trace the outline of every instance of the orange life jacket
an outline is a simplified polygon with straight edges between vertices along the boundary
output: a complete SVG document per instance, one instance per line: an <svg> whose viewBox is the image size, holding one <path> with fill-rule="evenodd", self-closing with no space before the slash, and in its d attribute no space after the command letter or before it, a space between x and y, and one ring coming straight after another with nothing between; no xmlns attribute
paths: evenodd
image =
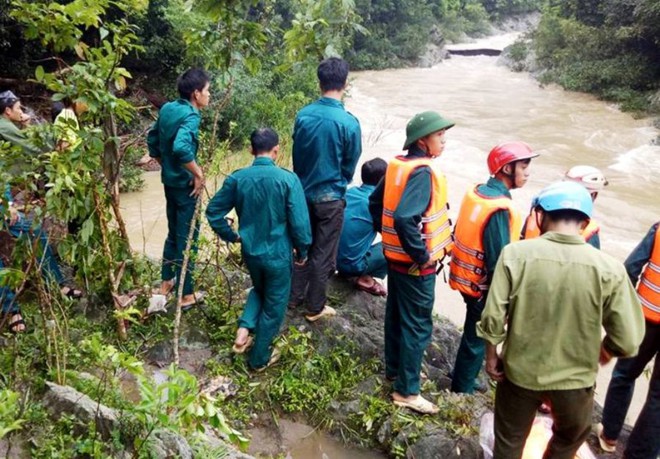
<svg viewBox="0 0 660 459"><path fill-rule="evenodd" d="M450 270L449 283L450 287L474 298L480 298L488 288L483 238L483 233L490 218L495 211L505 210L509 211L509 222L510 238L511 242L519 240L521 227L521 217L519 213L514 207L510 198L504 197L492 198L479 194L476 185L467 192L462 202L454 232L455 244L449 266Z"/></svg>
<svg viewBox="0 0 660 459"><path fill-rule="evenodd" d="M654 323L660 323L660 229L656 233L651 256L646 266L643 271L639 282L637 288L638 295L642 304L645 319Z"/></svg>
<svg viewBox="0 0 660 459"><path fill-rule="evenodd" d="M541 235L540 230L536 222L536 213L535 209L532 209L526 220L524 233L522 234L521 239L532 239ZM586 243L594 236L599 233L600 229L599 225L594 219L590 219L588 224L583 231L580 232Z"/></svg>
<svg viewBox="0 0 660 459"><path fill-rule="evenodd" d="M444 176L432 168L431 158L407 158L400 156L392 160L388 165L385 178L382 223L382 242L384 254L387 260L397 263L414 264L413 260L404 250L394 227L394 215L410 176L417 168L426 166L431 169L432 187L430 202L422 217L420 232L432 260L440 260L451 251L453 244L451 232L451 222L447 215L448 206L447 201L446 180Z"/></svg>

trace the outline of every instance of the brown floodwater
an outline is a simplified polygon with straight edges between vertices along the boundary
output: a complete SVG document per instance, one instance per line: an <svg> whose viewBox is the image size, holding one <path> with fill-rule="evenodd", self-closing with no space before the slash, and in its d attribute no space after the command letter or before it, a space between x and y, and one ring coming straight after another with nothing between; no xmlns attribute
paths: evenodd
<svg viewBox="0 0 660 459"><path fill-rule="evenodd" d="M470 184L487 180L486 156L492 146L505 140L523 140L542 154L532 162L532 177L524 188L513 192L514 201L522 212L528 212L531 197L547 184L559 179L570 166L587 163L600 168L611 183L597 198L594 217L600 223L602 250L623 261L660 215L657 192L660 184L660 147L650 144L660 134L647 119L635 119L611 104L600 101L589 95L565 91L555 86L543 87L527 73L514 73L498 65L496 57L461 57L455 56L431 68L354 72L346 104L348 109L360 119L363 131L363 161L379 156L387 160L401 152L407 121L417 112L434 109L457 123L448 133L446 150L436 163L447 177L452 214L455 218L463 194ZM153 256L160 256L166 232L164 199L157 172L147 175L145 191L123 195L122 204L134 247ZM460 296L439 279L435 311L462 326L464 309ZM638 383L627 421L634 423L648 390L648 382L643 376ZM600 370L596 397L602 404L613 364ZM474 47L501 47L514 39L513 34L479 41ZM355 457L349 452L327 455L329 459Z"/></svg>

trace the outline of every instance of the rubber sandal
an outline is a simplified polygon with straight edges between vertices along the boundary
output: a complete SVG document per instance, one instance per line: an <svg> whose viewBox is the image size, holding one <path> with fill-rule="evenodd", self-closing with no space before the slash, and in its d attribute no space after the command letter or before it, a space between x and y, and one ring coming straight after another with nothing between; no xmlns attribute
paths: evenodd
<svg viewBox="0 0 660 459"><path fill-rule="evenodd" d="M195 300L191 303L186 304L181 306L182 311L185 312L191 310L191 309L204 303L206 292L202 291L196 293L194 293L194 296Z"/></svg>
<svg viewBox="0 0 660 459"><path fill-rule="evenodd" d="M242 354L248 350L253 344L254 340L252 336L248 336L245 342L241 345L234 344L232 348L232 351L237 354Z"/></svg>
<svg viewBox="0 0 660 459"><path fill-rule="evenodd" d="M24 328L21 330L17 328L21 325L26 326L25 322L20 312L15 313L11 314L10 319L8 326L10 333L14 334L23 333L26 329ZM17 317L18 315L19 319L15 320L10 320Z"/></svg>
<svg viewBox="0 0 660 459"><path fill-rule="evenodd" d="M543 403L539 406L538 411L539 413L544 414L549 414L551 413L551 409L549 405L545 403Z"/></svg>
<svg viewBox="0 0 660 459"><path fill-rule="evenodd" d="M616 446L617 440L612 440L606 439L603 434L604 428L602 424L598 424L597 434L600 447L604 452L612 453L616 451Z"/></svg>
<svg viewBox="0 0 660 459"><path fill-rule="evenodd" d="M62 287L67 289L66 292L62 292L63 296L67 298L74 299L78 299L82 298L83 294L82 290L77 289L73 287L66 286Z"/></svg>
<svg viewBox="0 0 660 459"><path fill-rule="evenodd" d="M314 315L305 315L305 319L310 322L315 322L320 319L324 317L331 317L336 315L336 310L333 308L329 306L324 306L324 308L318 313Z"/></svg>
<svg viewBox="0 0 660 459"><path fill-rule="evenodd" d="M278 362L281 358L281 353L278 348L274 348L271 354L271 356L268 362L265 366L255 369L256 372L262 372L264 371Z"/></svg>
<svg viewBox="0 0 660 459"><path fill-rule="evenodd" d="M371 285L367 286L358 282L355 283L356 287L360 290L376 296L386 296L387 292L386 288L373 278L373 282Z"/></svg>
<svg viewBox="0 0 660 459"><path fill-rule="evenodd" d="M405 401L393 400L395 406L407 408L422 414L436 414L439 412L439 408L431 402L418 395L414 401Z"/></svg>

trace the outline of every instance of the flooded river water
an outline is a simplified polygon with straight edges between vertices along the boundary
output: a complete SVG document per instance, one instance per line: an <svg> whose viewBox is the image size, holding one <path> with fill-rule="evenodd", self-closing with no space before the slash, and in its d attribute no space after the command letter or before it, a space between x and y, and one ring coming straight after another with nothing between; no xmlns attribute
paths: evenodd
<svg viewBox="0 0 660 459"><path fill-rule="evenodd" d="M568 92L554 86L542 87L527 73L514 73L496 64L497 57L454 57L428 69L407 69L361 72L354 74L346 104L348 109L359 118L362 125L364 149L362 161L378 156L389 159L401 152L407 122L414 113L434 109L457 123L448 133L445 154L435 162L447 177L450 201L454 218L463 194L470 184L487 180L486 156L492 146L504 140L524 140L542 155L532 162L532 177L525 188L513 192L514 201L523 213L528 211L531 197L548 183L560 179L565 170L576 164L590 164L603 170L611 183L596 201L594 218L601 224L601 249L622 261L644 235L652 224L660 218L660 207L657 193L660 188L660 147L650 143L660 134L647 119L637 120L613 106L588 95ZM157 174L149 174L144 192L128 194L121 199L136 250L143 250L154 256L160 256L166 231L163 193ZM439 281L436 302L436 312L461 325L464 318L464 306L459 295ZM628 418L633 423L647 394L648 382L641 377ZM602 403L613 364L600 370L596 398ZM477 47L498 47L513 40L512 35L479 41ZM329 455L333 459L349 456Z"/></svg>

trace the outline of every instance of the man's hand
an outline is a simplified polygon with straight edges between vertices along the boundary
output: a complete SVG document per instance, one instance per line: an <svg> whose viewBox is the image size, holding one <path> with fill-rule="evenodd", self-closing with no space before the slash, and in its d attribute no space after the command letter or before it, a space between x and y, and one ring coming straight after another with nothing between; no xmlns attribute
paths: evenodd
<svg viewBox="0 0 660 459"><path fill-rule="evenodd" d="M486 360L485 369L490 378L497 382L502 382L505 378L503 367L503 362L498 354L496 346L487 343L486 356Z"/></svg>
<svg viewBox="0 0 660 459"><path fill-rule="evenodd" d="M435 267L436 263L436 261L431 259L430 258L427 262L420 266L420 270L424 270L433 267Z"/></svg>
<svg viewBox="0 0 660 459"><path fill-rule="evenodd" d="M202 174L199 176L194 176L192 182L193 187L193 191L189 195L198 198L204 189L205 183L205 179Z"/></svg>
<svg viewBox="0 0 660 459"><path fill-rule="evenodd" d="M294 264L297 266L301 267L305 265L307 263L308 259L309 258L305 258L299 261L294 261Z"/></svg>
<svg viewBox="0 0 660 459"><path fill-rule="evenodd" d="M603 343L601 343L600 351L599 360L600 365L605 365L609 363L613 357L606 349Z"/></svg>
<svg viewBox="0 0 660 459"><path fill-rule="evenodd" d="M15 225L20 219L20 215L17 209L12 205L10 205L9 208L9 221L10 225Z"/></svg>

